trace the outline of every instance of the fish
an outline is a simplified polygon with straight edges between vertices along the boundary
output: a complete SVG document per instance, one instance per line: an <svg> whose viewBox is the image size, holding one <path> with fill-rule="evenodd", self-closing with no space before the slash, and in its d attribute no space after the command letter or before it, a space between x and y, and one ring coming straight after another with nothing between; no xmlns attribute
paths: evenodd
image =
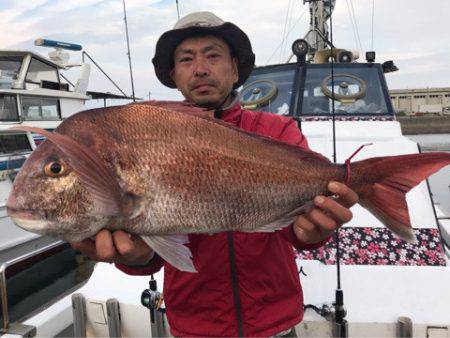
<svg viewBox="0 0 450 338"><path fill-rule="evenodd" d="M66 119L52 132L33 127L20 126L15 129L42 134L46 139L31 153L15 179L7 203L7 213L16 224L26 230L63 239L69 242L77 242L93 236L101 229L115 230L120 229L141 236L166 262L183 271L196 272L188 246L188 234L205 233L211 234L226 231L259 232L274 232L293 223L296 217L311 208L314 196L331 194L326 187L330 181L344 182L359 195L359 204L367 209L397 235L408 242L415 242L415 237L411 226L405 194L427 177L450 163L450 153L438 152L372 158L347 164L335 164L321 154L273 139L247 132L213 117L212 112L184 103L155 101L144 104L135 104L83 111Z"/></svg>

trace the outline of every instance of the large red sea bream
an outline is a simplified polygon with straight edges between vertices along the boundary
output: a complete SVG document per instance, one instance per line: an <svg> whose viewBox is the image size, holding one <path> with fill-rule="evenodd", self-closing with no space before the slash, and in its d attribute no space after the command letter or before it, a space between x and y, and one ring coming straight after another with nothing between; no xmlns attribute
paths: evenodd
<svg viewBox="0 0 450 338"><path fill-rule="evenodd" d="M178 104L156 102L151 105L137 104L85 111L68 118L53 132L27 127L17 128L42 134L47 138L29 157L16 178L7 203L7 211L15 223L26 230L61 238L68 241L79 241L95 235L101 228L120 229L143 236L147 243L165 260L181 270L195 271L189 250L185 245L188 233L213 233L230 230L251 232L274 231L290 224L317 195L328 194L327 185L332 180L343 182L346 175L346 165L333 164L322 155L277 141L248 133L197 112L196 108ZM397 235L408 241L414 241L405 196L408 191L431 174L450 163L450 153L435 153L380 157L352 163L348 185L359 194L360 204L369 210Z"/></svg>

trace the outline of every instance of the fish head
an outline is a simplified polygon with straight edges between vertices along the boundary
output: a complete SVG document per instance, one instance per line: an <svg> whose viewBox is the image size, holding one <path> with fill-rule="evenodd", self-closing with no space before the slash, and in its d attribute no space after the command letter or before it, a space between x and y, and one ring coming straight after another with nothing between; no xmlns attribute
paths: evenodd
<svg viewBox="0 0 450 338"><path fill-rule="evenodd" d="M79 241L95 234L101 227L104 222L104 218L97 215L92 215L93 201L91 196L83 185L61 150L47 139L35 149L26 161L15 179L6 205L8 214L16 225L28 231L59 238L69 241Z"/></svg>

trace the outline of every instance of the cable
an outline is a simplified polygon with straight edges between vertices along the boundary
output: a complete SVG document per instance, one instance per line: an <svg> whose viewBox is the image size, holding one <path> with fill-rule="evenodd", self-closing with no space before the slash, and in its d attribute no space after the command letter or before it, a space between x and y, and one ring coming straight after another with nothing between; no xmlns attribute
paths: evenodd
<svg viewBox="0 0 450 338"><path fill-rule="evenodd" d="M289 15L287 27L291 27L293 17L294 7L295 4L293 0L291 3L291 7L289 11ZM285 39L285 41L283 49L282 55L285 55L286 49L288 45L288 34L286 34ZM281 61L282 63L283 61L283 57Z"/></svg>
<svg viewBox="0 0 450 338"><path fill-rule="evenodd" d="M285 22L282 35L282 40L281 44L282 46L280 50L280 64L282 61L282 56L284 45L284 44L286 37L286 31L288 19L290 9L291 1L292 0L289 0L288 3L287 11L286 13Z"/></svg>
<svg viewBox="0 0 450 338"><path fill-rule="evenodd" d="M178 0L176 0L176 5L177 11L178 21L180 18L179 5Z"/></svg>
<svg viewBox="0 0 450 338"><path fill-rule="evenodd" d="M354 16L354 14L351 9L352 7L353 6L349 4L349 0L346 0L347 4L348 11L352 27L353 33L355 40L356 48L360 50L362 56L362 47L361 43L359 39L359 32L357 26L356 20Z"/></svg>
<svg viewBox="0 0 450 338"><path fill-rule="evenodd" d="M352 29L353 34L354 36L356 48L358 48L358 42L356 34L355 26L354 24L352 15L349 2L346 0L347 4L348 13Z"/></svg>
<svg viewBox="0 0 450 338"><path fill-rule="evenodd" d="M374 8L375 4L374 0L372 0L372 24L371 41L371 51L375 50L373 49L374 33Z"/></svg>
<svg viewBox="0 0 450 338"><path fill-rule="evenodd" d="M301 14L297 20L288 32L288 36L297 25L300 21L304 15L308 10L308 8L306 8ZM282 43L280 43L268 59L265 64L266 66L269 63L272 58L276 53L280 47L281 47Z"/></svg>
<svg viewBox="0 0 450 338"><path fill-rule="evenodd" d="M358 40L361 53L361 56L363 51L363 50L359 33L359 31L357 23L355 14L352 0L349 0L350 2L351 7L353 15L353 19L355 24L356 31Z"/></svg>

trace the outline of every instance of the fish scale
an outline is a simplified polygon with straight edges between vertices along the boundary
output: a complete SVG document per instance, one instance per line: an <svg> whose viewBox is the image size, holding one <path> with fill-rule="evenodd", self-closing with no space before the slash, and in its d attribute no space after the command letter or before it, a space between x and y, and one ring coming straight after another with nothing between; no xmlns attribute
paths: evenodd
<svg viewBox="0 0 450 338"><path fill-rule="evenodd" d="M296 217L304 212L315 196L329 194L327 186L330 181L343 181L346 175L346 166L332 163L320 154L278 141L246 132L211 117L211 113L182 103L154 102L148 105L138 104L85 111L72 116L61 123L54 133L31 127L18 128L42 134L47 138L28 158L15 180L7 206L8 213L17 224L28 230L76 241L93 236L102 228L121 229L141 235L146 242L168 262L182 270L194 271L189 250L185 245L189 233L214 233L222 231L270 232L278 230L292 223ZM414 241L405 198L405 194L421 181L450 162L450 153L427 153L368 159L351 164L350 180L346 183L360 196L360 203L403 239ZM53 177L42 168L56 160L64 170Z"/></svg>

